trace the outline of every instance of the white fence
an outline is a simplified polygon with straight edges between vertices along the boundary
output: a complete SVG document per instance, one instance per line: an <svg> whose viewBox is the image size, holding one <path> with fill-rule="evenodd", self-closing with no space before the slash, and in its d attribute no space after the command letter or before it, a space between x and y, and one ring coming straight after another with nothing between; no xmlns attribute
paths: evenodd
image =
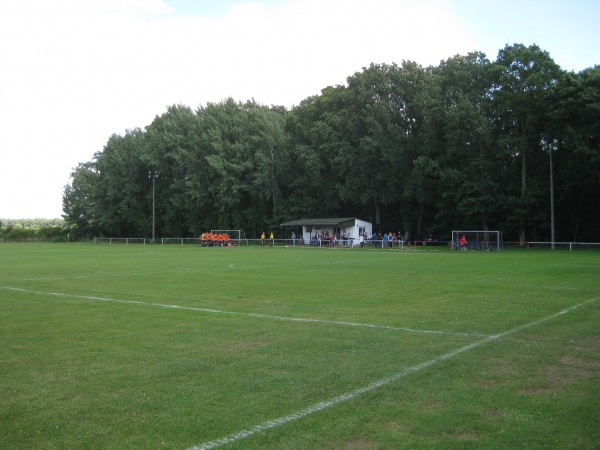
<svg viewBox="0 0 600 450"><path fill-rule="evenodd" d="M203 241L199 238L172 238L162 238L160 242L163 245L182 245L180 246L192 245L210 247L238 246L291 247L313 247L336 248L358 248L362 247L377 248L398 248L403 249L407 247L407 242L400 240L364 240L361 246L359 239L339 239L334 242L324 239L319 240L315 239L308 241L301 239L276 239L272 240L268 239L263 240L259 239L230 239L224 242L218 241Z"/></svg>
<svg viewBox="0 0 600 450"><path fill-rule="evenodd" d="M214 247L237 246L294 247L352 248L388 248L405 249L413 247L416 249L420 246L439 246L449 248L451 241L439 241L417 240L413 241L393 240L364 240L361 246L359 239L336 240L334 244L330 240L320 239L315 239L308 241L301 239L264 239L230 239L226 242L216 241L203 241L199 238L164 238L160 240L161 245L197 246ZM554 249L571 251L586 249L600 249L600 242L562 242L531 241L522 243L514 242L500 242L500 248ZM146 245L146 238L116 238L110 237L104 238L94 237L93 244L124 245L133 244Z"/></svg>
<svg viewBox="0 0 600 450"><path fill-rule="evenodd" d="M104 238L94 237L94 244L107 244L111 245L114 244L140 244L145 245L146 241L145 238Z"/></svg>
<svg viewBox="0 0 600 450"><path fill-rule="evenodd" d="M540 248L563 249L567 249L567 247L570 252L576 249L591 248L600 248L600 243L576 242L527 242L527 248Z"/></svg>

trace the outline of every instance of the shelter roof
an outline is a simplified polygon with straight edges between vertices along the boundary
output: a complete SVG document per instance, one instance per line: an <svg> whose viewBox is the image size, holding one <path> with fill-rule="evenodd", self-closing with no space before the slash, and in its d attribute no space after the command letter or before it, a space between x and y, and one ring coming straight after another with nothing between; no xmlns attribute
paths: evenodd
<svg viewBox="0 0 600 450"><path fill-rule="evenodd" d="M358 218L353 217L348 218L317 218L301 219L283 223L282 222L281 226L332 226L337 225L348 222L352 222Z"/></svg>

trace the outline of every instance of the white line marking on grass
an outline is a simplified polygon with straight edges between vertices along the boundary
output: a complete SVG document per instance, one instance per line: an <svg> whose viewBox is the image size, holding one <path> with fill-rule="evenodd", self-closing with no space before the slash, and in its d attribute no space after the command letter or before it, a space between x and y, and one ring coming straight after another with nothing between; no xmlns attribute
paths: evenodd
<svg viewBox="0 0 600 450"><path fill-rule="evenodd" d="M234 315L266 319L295 322L325 324L342 326L363 327L377 329L385 329L415 333L449 335L469 337L489 337L488 335L431 330L424 330L383 325L358 323L337 321L331 321L319 319L302 318L270 315L257 313L247 313L232 311L223 311L214 309L182 306L160 303L150 303L141 301L117 299L104 297L88 296L73 294L40 291L6 286L0 286L0 289L3 289L40 295L87 300L99 301L150 306L208 313L215 314Z"/></svg>
<svg viewBox="0 0 600 450"><path fill-rule="evenodd" d="M599 300L598 297L567 308L559 312L535 321L516 327L512 329L486 338L435 358L431 360L409 368L395 374L372 383L366 386L313 405L301 410L280 418L262 423L246 430L242 430L224 437L189 448L188 450L208 450L239 441L260 432L275 428L300 419L312 414L329 408L391 384L409 375L450 359L468 351L511 334L524 330L551 320L587 304Z"/></svg>
<svg viewBox="0 0 600 450"><path fill-rule="evenodd" d="M331 321L319 319L298 318L270 315L255 313L231 313L234 314L242 314L253 317L264 318L268 318L278 320L293 321L297 322L330 324L343 326L364 327L380 329L386 329L416 333L437 334L473 337L489 337L488 335L467 333L453 332L446 331L426 330L415 329L402 327L396 327L383 325L358 323L337 321Z"/></svg>

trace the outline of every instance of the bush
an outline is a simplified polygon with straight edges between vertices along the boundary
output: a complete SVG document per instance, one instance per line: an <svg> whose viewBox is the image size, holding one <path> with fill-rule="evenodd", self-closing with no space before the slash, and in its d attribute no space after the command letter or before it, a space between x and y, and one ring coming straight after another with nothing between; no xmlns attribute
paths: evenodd
<svg viewBox="0 0 600 450"><path fill-rule="evenodd" d="M8 234L7 238L10 240L24 240L33 239L36 235L36 230L29 228L25 228L21 225L17 223Z"/></svg>
<svg viewBox="0 0 600 450"><path fill-rule="evenodd" d="M9 220L5 222L0 222L0 239L16 241L25 240L45 240L57 242L67 241L69 230L60 219L47 220L41 219L25 220Z"/></svg>

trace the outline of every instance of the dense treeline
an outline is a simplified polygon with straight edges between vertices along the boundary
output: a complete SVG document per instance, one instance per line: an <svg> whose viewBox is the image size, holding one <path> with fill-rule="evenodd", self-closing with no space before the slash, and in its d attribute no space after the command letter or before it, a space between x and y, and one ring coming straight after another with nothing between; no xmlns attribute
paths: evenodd
<svg viewBox="0 0 600 450"><path fill-rule="evenodd" d="M552 157L557 240L596 240L600 221L600 66L577 73L565 72L540 47L517 44L502 49L493 63L482 52L453 57L434 67L423 67L408 60L399 65L373 64L349 77L345 85L324 88L320 94L306 99L291 109L229 99L193 110L185 105L173 105L148 126L110 137L103 150L74 170L71 183L65 187L63 201L65 220L77 236L151 237L154 222L156 237L195 236L211 228L245 229L249 238L289 220L313 217L352 216L373 222L380 231L395 231L413 238L429 235L447 239L452 229L490 229L503 231L506 240L550 240L550 161ZM541 142L557 141L557 150L550 155Z"/></svg>
<svg viewBox="0 0 600 450"><path fill-rule="evenodd" d="M0 219L0 240L22 241L27 240L40 240L67 241L69 237L68 235L69 231L63 219Z"/></svg>

